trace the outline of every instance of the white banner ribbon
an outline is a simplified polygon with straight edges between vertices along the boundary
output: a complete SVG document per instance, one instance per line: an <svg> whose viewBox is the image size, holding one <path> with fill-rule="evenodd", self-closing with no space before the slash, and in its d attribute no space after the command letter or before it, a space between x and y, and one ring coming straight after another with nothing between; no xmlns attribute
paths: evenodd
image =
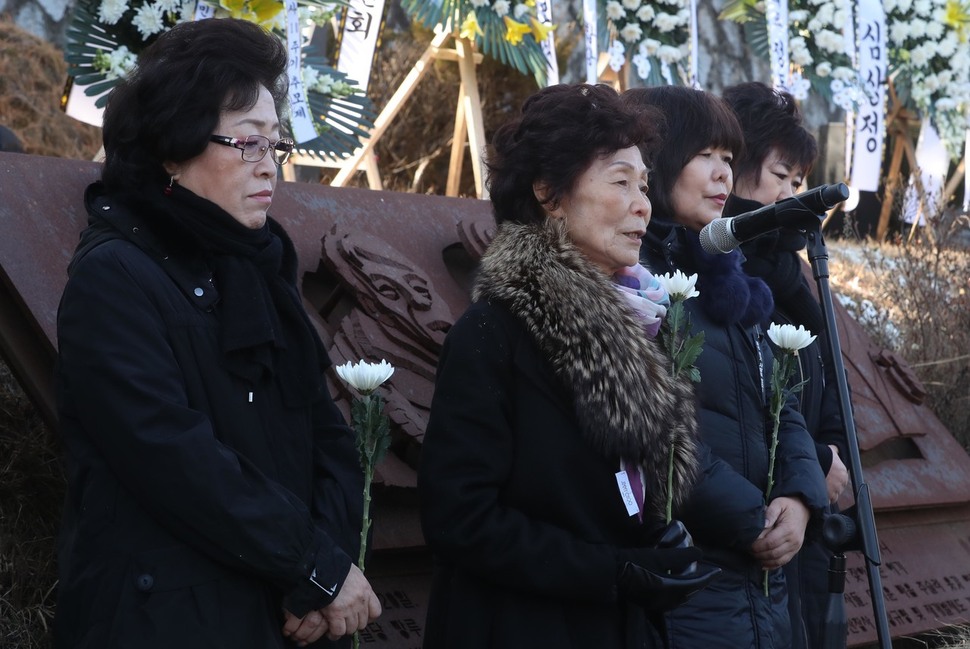
<svg viewBox="0 0 970 649"><path fill-rule="evenodd" d="M350 0L343 21L340 46L336 62L336 69L357 82L361 92L366 92L371 74L385 4L385 0Z"/></svg>
<svg viewBox="0 0 970 649"><path fill-rule="evenodd" d="M788 5L787 0L767 0L765 3L767 27L769 39L769 58L773 87L779 90L790 91L789 74L790 61L789 48L789 28Z"/></svg>
<svg viewBox="0 0 970 649"><path fill-rule="evenodd" d="M307 100L302 78L301 65L302 36L298 15L298 4L296 0L285 0L286 20L286 30L288 57L287 73L289 78L289 89L290 121L294 138L297 143L304 143L317 137Z"/></svg>
<svg viewBox="0 0 970 649"><path fill-rule="evenodd" d="M880 180L885 128L885 111L888 59L885 16L881 0L859 0L856 13L857 20L855 33L858 39L858 68L865 95L860 101L855 120L852 172L850 184L857 190L874 192L878 190Z"/></svg>
<svg viewBox="0 0 970 649"><path fill-rule="evenodd" d="M585 34L585 49L586 79L587 83L594 84L598 81L597 17L596 0L583 0L583 10Z"/></svg>
<svg viewBox="0 0 970 649"><path fill-rule="evenodd" d="M546 85L549 86L559 84L560 80L555 48L555 40L553 31L550 29L546 38L539 44L546 59L547 64L546 77ZM537 21L547 27L552 27L552 11L551 0L536 0Z"/></svg>
<svg viewBox="0 0 970 649"><path fill-rule="evenodd" d="M692 88L700 89L698 69L699 43L697 13L697 0L690 0L690 23L689 28L690 32L689 77L689 83Z"/></svg>

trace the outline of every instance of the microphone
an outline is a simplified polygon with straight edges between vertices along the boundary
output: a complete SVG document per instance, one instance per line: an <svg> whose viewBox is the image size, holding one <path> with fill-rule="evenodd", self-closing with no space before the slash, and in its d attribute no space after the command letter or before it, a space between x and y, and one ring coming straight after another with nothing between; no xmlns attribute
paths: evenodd
<svg viewBox="0 0 970 649"><path fill-rule="evenodd" d="M704 226L700 232L700 243L707 254L725 254L731 252L745 242L782 227L805 228L818 224L826 211L849 197L849 190L845 182L819 186L802 193L738 216L718 218Z"/></svg>

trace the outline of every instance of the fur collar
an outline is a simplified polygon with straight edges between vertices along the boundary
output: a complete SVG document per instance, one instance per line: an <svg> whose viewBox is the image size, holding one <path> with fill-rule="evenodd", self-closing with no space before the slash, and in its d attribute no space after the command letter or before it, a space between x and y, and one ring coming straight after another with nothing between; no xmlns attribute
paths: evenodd
<svg viewBox="0 0 970 649"><path fill-rule="evenodd" d="M674 504L679 506L688 496L697 472L697 431L692 384L669 377L669 361L659 345L645 336L643 326L624 301L617 288L572 245L560 220L547 219L543 225L502 224L483 259L473 298L500 302L525 325L557 376L572 395L576 416L583 435L599 454L611 460L639 461L645 472L646 511L662 517L666 499L666 477L671 443L675 444L674 479Z"/></svg>

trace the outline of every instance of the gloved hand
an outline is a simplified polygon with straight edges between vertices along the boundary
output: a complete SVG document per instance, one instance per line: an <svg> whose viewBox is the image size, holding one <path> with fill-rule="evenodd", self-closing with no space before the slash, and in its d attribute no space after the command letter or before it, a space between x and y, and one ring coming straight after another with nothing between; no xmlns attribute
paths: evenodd
<svg viewBox="0 0 970 649"><path fill-rule="evenodd" d="M619 574L617 584L620 596L650 611L663 611L673 609L685 602L692 595L706 586L721 572L720 568L709 566L700 566L697 562L702 558L702 552L693 545L691 536L680 521L672 521L660 534L654 548L623 549L618 551Z"/></svg>

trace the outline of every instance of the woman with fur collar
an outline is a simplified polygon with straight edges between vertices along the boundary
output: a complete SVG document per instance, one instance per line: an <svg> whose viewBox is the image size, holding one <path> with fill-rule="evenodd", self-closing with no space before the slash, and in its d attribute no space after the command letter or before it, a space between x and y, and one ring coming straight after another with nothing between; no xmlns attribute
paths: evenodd
<svg viewBox="0 0 970 649"><path fill-rule="evenodd" d="M650 180L650 198L657 210L645 237L641 259L655 274L675 270L697 275L698 298L685 303L695 331L705 332L704 349L696 364L702 377L696 387L700 438L731 470L704 475L681 514L708 560L724 570L719 580L666 617L671 647L782 649L791 647L791 628L787 608L787 590L781 569L799 551L810 516L826 505L828 496L814 446L792 398L782 412L773 491L766 495L772 429L768 394L773 356L760 324L773 310L772 292L763 280L744 274L740 252L711 256L699 246L699 230L720 215L733 184L733 161L742 147L742 131L729 105L708 93L686 87L664 87L627 90L624 97L630 106L663 112L663 139ZM770 597L764 591L764 570L769 570Z"/></svg>
<svg viewBox="0 0 970 649"><path fill-rule="evenodd" d="M669 300L653 276L637 264L641 239L651 215L643 150L654 139L653 119L625 107L616 92L605 86L579 84L549 87L528 98L519 117L496 131L488 153L489 187L498 229L482 262L471 306L450 331L442 352L419 473L422 525L435 562L424 648L649 648L663 646L659 612L682 601L711 578L695 566L701 554L684 538L669 538L677 526L663 528L668 453L675 442L674 502L679 505L690 491L697 468L692 386L669 376L667 360L654 339Z"/></svg>

